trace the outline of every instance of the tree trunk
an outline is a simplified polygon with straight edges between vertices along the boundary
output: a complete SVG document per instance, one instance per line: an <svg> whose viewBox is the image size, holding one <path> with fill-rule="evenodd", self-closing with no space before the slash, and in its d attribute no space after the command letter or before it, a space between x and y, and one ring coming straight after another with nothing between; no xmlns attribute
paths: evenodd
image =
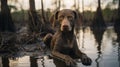
<svg viewBox="0 0 120 67"><path fill-rule="evenodd" d="M46 15L44 9L44 7L43 0L41 0L42 12L42 23L43 23L42 27L42 31L40 32L48 32L46 33L51 32L52 32L51 26L49 20L46 19Z"/></svg>
<svg viewBox="0 0 120 67"><path fill-rule="evenodd" d="M101 7L101 0L98 0L98 7Z"/></svg>
<svg viewBox="0 0 120 67"><path fill-rule="evenodd" d="M75 10L77 10L76 5L76 0L74 0L74 6Z"/></svg>
<svg viewBox="0 0 120 67"><path fill-rule="evenodd" d="M120 0L119 1L119 6L118 6L120 9Z"/></svg>
<svg viewBox="0 0 120 67"><path fill-rule="evenodd" d="M82 12L83 10L82 14L83 12L83 17L84 17L84 0L82 0ZM83 19L84 19L84 18L83 18Z"/></svg>
<svg viewBox="0 0 120 67"><path fill-rule="evenodd" d="M77 3L78 1L77 9L79 12L80 7L80 3L79 2L81 1L78 0Z"/></svg>
<svg viewBox="0 0 120 67"><path fill-rule="evenodd" d="M119 41L120 43L119 39L120 41L120 0L119 0L118 9L116 20L115 19L114 29L117 34L117 41Z"/></svg>
<svg viewBox="0 0 120 67"><path fill-rule="evenodd" d="M2 31L2 20L1 11L0 14L0 31Z"/></svg>
<svg viewBox="0 0 120 67"><path fill-rule="evenodd" d="M58 10L60 10L61 6L61 0L58 0Z"/></svg>
<svg viewBox="0 0 120 67"><path fill-rule="evenodd" d="M47 23L45 22L47 22L45 16L44 9L43 0L41 0L41 1L42 13L43 22Z"/></svg>
<svg viewBox="0 0 120 67"><path fill-rule="evenodd" d="M30 11L29 9L29 18L28 27L29 27L28 31L31 32L39 32L40 30L41 25L40 24L40 20L38 23L37 19L38 20L37 14L35 8L35 0L29 0L30 9L29 7Z"/></svg>
<svg viewBox="0 0 120 67"><path fill-rule="evenodd" d="M55 12L57 11L60 10L61 6L61 1L63 0L56 0L54 1L55 7L54 13Z"/></svg>
<svg viewBox="0 0 120 67"><path fill-rule="evenodd" d="M85 25L86 25L84 13L84 0L82 0L82 18L84 23L82 24Z"/></svg>
<svg viewBox="0 0 120 67"><path fill-rule="evenodd" d="M91 26L91 29L96 29L94 28L99 29L99 28L102 29L106 29L106 25L104 21L104 19L102 13L101 5L100 0L98 0L98 5L97 10L94 16L93 22Z"/></svg>
<svg viewBox="0 0 120 67"><path fill-rule="evenodd" d="M15 26L12 20L11 13L10 15L10 10L7 4L7 0L1 0L1 16L0 29L1 32L7 31L10 32L15 32Z"/></svg>
<svg viewBox="0 0 120 67"><path fill-rule="evenodd" d="M30 11L35 11L35 0L29 0L30 6Z"/></svg>
<svg viewBox="0 0 120 67"><path fill-rule="evenodd" d="M2 66L5 67L10 67L9 64L9 59L6 57L2 57Z"/></svg>
<svg viewBox="0 0 120 67"><path fill-rule="evenodd" d="M119 18L120 20L120 0L119 1L118 8L118 12Z"/></svg>
<svg viewBox="0 0 120 67"><path fill-rule="evenodd" d="M57 4L58 1L59 0L55 0L55 5L57 9L57 5L58 3Z"/></svg>

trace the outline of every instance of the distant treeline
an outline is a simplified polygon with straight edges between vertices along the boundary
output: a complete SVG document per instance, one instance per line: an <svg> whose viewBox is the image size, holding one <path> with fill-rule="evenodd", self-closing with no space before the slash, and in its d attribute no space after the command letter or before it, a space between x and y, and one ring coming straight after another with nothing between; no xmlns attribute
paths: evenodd
<svg viewBox="0 0 120 67"><path fill-rule="evenodd" d="M19 24L19 22L21 26L21 24L24 25L28 22L29 18L28 20L28 10L21 10L23 11L19 11L11 13L12 14L12 18L15 23L16 25L16 23ZM105 23L114 23L117 16L117 9L114 9L106 8L102 10L103 15ZM96 12L88 11L84 11L84 15L83 13L80 14L85 16L83 16L84 22L85 24L90 25L92 23L95 13ZM49 11L51 10L47 10L46 12L45 10L45 16L48 21L50 17L50 16L54 13ZM41 10L37 10L38 17L41 19Z"/></svg>
<svg viewBox="0 0 120 67"><path fill-rule="evenodd" d="M118 10L117 9L113 9L107 8L103 10L102 11L105 23L114 23L116 19ZM84 11L84 22L88 23L88 24L92 23L94 16L95 12L88 11Z"/></svg>

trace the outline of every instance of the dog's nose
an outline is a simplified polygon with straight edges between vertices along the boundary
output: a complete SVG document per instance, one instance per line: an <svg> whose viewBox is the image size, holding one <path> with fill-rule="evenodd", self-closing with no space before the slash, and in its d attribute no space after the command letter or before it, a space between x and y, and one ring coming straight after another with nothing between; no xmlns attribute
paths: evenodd
<svg viewBox="0 0 120 67"><path fill-rule="evenodd" d="M63 28L68 28L68 25L63 25Z"/></svg>

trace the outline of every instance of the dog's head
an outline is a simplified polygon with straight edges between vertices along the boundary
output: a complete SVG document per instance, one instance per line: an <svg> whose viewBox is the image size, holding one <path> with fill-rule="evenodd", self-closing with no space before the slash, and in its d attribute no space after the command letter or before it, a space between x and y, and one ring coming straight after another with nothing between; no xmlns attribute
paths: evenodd
<svg viewBox="0 0 120 67"><path fill-rule="evenodd" d="M52 24L53 28L57 28L58 29L61 31L71 31L75 28L73 27L77 27L80 26L80 23L78 19L79 19L78 13L75 11L68 9L64 9L60 11L58 11L53 15L51 19L53 20L49 21L53 23Z"/></svg>

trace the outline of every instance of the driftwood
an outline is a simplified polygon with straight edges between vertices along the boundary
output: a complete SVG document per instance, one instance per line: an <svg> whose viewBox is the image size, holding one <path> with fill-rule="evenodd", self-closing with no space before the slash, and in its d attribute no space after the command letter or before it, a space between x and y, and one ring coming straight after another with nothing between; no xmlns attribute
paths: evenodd
<svg viewBox="0 0 120 67"><path fill-rule="evenodd" d="M16 56L31 55L39 55L46 54L47 50L46 46L42 40L42 37L41 39L40 34L34 34L36 33L31 34L23 33L21 34L9 32L1 32L0 35L0 56L11 56L15 55Z"/></svg>

